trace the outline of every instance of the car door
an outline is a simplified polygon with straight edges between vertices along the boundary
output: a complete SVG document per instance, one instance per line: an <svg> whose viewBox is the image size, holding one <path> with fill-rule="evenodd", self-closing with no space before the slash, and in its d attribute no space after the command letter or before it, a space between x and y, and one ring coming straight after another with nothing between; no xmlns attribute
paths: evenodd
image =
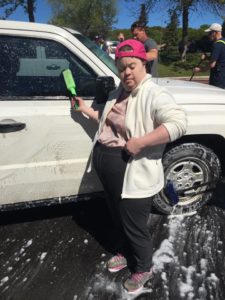
<svg viewBox="0 0 225 300"><path fill-rule="evenodd" d="M38 38L1 35L0 40L0 157L0 205L37 200L47 199L88 193L98 191L102 188L94 173L89 174L85 172L91 149L92 140L98 126L78 112L71 112L69 98L62 75L64 69L70 68L75 78L78 95L84 97L88 105L92 105L95 94L95 81L97 76L91 68L72 53L64 46L56 41Z"/></svg>

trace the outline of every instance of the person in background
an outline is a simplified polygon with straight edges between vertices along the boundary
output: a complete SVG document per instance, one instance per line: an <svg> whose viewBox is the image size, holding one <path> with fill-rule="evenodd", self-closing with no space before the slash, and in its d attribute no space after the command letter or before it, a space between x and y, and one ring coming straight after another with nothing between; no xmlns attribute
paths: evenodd
<svg viewBox="0 0 225 300"><path fill-rule="evenodd" d="M107 263L107 267L110 272L117 272L128 266L131 273L123 284L128 293L135 294L142 289L144 285L153 275L152 256L153 250L151 236L147 224L152 207L153 196L159 192L164 186L164 176L162 162L162 156L166 143L176 140L186 132L186 115L182 108L175 103L173 96L168 90L159 86L153 82L150 75L146 73L147 55L143 43L133 39L129 39L120 43L116 48L115 61L121 81L119 87L111 92L102 113L86 105L83 99L79 97L75 98L79 105L77 112L81 112L99 123L99 128L94 139L92 154L92 163L103 185L106 195L106 202L115 227L115 240L110 236L111 241L116 247L114 255Z"/></svg>
<svg viewBox="0 0 225 300"><path fill-rule="evenodd" d="M117 37L117 38L119 42L123 42L125 39L124 34L120 32Z"/></svg>
<svg viewBox="0 0 225 300"><path fill-rule="evenodd" d="M143 43L146 51L147 57L147 63L146 65L147 73L150 73L153 77L157 77L158 75L157 69L158 61L158 48L157 44L154 39L149 38L146 31L146 27L139 22L137 21L138 22L134 22L131 26L131 31L133 35L133 37Z"/></svg>
<svg viewBox="0 0 225 300"><path fill-rule="evenodd" d="M195 67L193 71L196 73L205 71L210 70L209 83L211 85L219 87L225 89L225 39L222 35L222 27L221 25L217 23L213 23L209 28L204 31L209 33L209 39L214 42L212 49L211 56L207 65L203 67L197 66L199 67Z"/></svg>
<svg viewBox="0 0 225 300"><path fill-rule="evenodd" d="M96 35L94 39L95 43L103 50L108 53L108 47L104 39L101 35Z"/></svg>

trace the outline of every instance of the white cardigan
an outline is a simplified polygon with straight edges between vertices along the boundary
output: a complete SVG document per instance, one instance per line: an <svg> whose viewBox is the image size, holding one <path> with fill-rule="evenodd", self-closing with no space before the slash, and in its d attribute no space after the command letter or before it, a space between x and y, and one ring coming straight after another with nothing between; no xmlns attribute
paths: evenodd
<svg viewBox="0 0 225 300"><path fill-rule="evenodd" d="M166 128L170 136L170 141L173 141L182 136L186 131L187 122L185 113L183 109L175 103L173 96L165 89L152 82L151 75L147 74L140 84L132 91L128 99L125 121L125 128L128 139L132 137L140 137L150 132L160 125L163 124ZM158 193L164 187L164 175L162 163L162 157L165 146L165 144L146 148L133 158L132 156L127 164L124 179L121 198L144 198L152 196ZM99 128L94 139L93 148L97 141L106 119L109 112L115 103L122 89L121 85L117 90L111 93L105 107L99 124Z"/></svg>

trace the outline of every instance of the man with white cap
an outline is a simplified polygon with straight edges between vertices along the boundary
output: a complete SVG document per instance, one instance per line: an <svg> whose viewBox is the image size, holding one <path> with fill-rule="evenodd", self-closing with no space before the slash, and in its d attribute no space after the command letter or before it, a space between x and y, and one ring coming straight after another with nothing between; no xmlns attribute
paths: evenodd
<svg viewBox="0 0 225 300"><path fill-rule="evenodd" d="M207 71L209 68L210 70L209 84L212 85L225 89L225 39L222 35L222 27L221 25L217 23L214 23L204 31L209 33L209 39L214 42L211 55L210 61L208 65L204 67L195 67L193 72Z"/></svg>

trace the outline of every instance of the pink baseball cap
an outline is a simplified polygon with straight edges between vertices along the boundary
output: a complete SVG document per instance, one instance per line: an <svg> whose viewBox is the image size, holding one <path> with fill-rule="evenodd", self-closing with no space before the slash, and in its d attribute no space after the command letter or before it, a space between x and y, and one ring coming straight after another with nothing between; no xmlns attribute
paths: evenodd
<svg viewBox="0 0 225 300"><path fill-rule="evenodd" d="M144 45L140 41L133 39L129 39L119 43L119 44L116 49L115 55L115 59L117 59L123 57L135 57L139 58L143 60L147 60L146 51ZM129 46L130 49L126 50L122 50L120 49L126 46Z"/></svg>

